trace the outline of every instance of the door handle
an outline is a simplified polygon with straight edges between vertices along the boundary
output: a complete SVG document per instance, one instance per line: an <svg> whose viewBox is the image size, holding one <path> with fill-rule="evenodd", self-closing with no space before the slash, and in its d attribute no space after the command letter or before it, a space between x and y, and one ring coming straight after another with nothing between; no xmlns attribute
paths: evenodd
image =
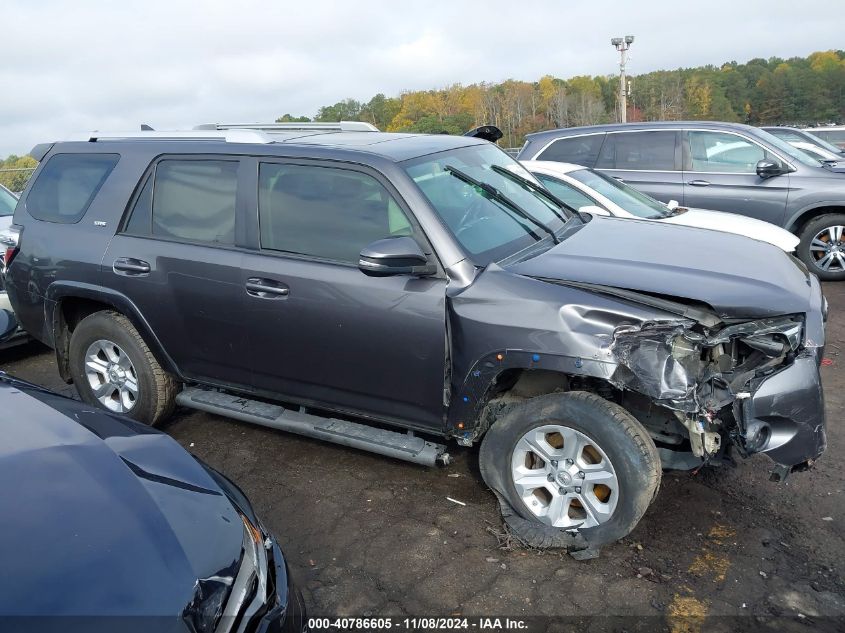
<svg viewBox="0 0 845 633"><path fill-rule="evenodd" d="M281 298L289 295L289 288L274 281L265 279L255 278L249 278L245 285L248 294L261 298Z"/></svg>
<svg viewBox="0 0 845 633"><path fill-rule="evenodd" d="M131 258L122 258L115 259L112 269L115 274L127 276L145 276L149 274L151 270L150 264L142 260Z"/></svg>
<svg viewBox="0 0 845 633"><path fill-rule="evenodd" d="M686 183L690 185L702 187L710 186L711 182L704 180L693 180Z"/></svg>

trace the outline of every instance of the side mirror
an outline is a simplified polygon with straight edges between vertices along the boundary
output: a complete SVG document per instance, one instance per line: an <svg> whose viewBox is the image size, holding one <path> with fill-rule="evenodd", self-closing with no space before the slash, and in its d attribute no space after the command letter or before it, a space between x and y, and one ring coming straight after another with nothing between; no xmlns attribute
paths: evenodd
<svg viewBox="0 0 845 633"><path fill-rule="evenodd" d="M594 216L612 216L612 214L607 210L601 207L594 205L586 205L578 208L578 212L585 212L590 214Z"/></svg>
<svg viewBox="0 0 845 633"><path fill-rule="evenodd" d="M666 203L667 208L671 211L674 211L679 205L678 201L677 201L673 199Z"/></svg>
<svg viewBox="0 0 845 633"><path fill-rule="evenodd" d="M6 310L0 310L0 342L2 342L14 334L18 326L15 316L10 312Z"/></svg>
<svg viewBox="0 0 845 633"><path fill-rule="evenodd" d="M759 177L765 179L781 175L788 172L780 163L770 160L763 159L757 162L756 167L756 172Z"/></svg>
<svg viewBox="0 0 845 633"><path fill-rule="evenodd" d="M437 266L429 263L428 258L414 239L404 236L377 240L369 245L361 251L358 268L365 274L372 276L412 275L422 276L434 274Z"/></svg>

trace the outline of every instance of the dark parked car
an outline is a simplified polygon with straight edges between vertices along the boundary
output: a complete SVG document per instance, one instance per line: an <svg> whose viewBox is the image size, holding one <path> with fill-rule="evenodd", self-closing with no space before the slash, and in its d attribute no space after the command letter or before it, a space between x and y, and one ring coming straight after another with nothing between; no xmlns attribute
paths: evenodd
<svg viewBox="0 0 845 633"><path fill-rule="evenodd" d="M261 524L243 493L222 475L191 456L171 438L129 418L98 410L0 372L0 482L0 537L4 580L0 600L0 631L181 631L193 633L219 633L249 631L301 631L305 622L300 592L292 584L279 545ZM14 317L0 310L0 340L15 329Z"/></svg>
<svg viewBox="0 0 845 633"><path fill-rule="evenodd" d="M20 238L6 274L10 295L24 328L56 350L59 370L87 402L155 425L178 404L424 464L448 461L446 446L414 434L420 431L468 446L480 441L481 474L498 495L505 518L535 545L563 545L584 552L629 533L657 492L662 468L692 468L721 462L733 444L742 455L765 452L774 460L776 478L811 464L825 448L823 401L818 369L824 338L825 303L816 276L776 246L736 235L655 222L578 215L552 196L518 163L488 141L468 137L336 131L306 127L273 131L222 129L179 133L97 134L34 149L40 164L14 215Z"/></svg>
<svg viewBox="0 0 845 633"><path fill-rule="evenodd" d="M692 122L660 122L595 126L554 130L528 135L518 160L541 160L573 163L605 171L661 201L677 200L682 206L732 212L764 220L785 228L802 238L796 253L823 280L844 280L845 273L845 179L784 141L758 128L738 124L696 121Z"/></svg>

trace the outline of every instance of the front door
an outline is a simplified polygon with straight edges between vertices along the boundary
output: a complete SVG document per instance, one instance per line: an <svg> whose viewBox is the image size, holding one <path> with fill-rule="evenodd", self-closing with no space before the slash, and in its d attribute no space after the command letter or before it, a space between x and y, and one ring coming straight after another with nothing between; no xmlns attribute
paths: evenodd
<svg viewBox="0 0 845 633"><path fill-rule="evenodd" d="M709 130L691 130L686 133L684 183L684 206L736 213L760 219L781 226L783 222L790 182L788 174L762 179L756 173L757 162L764 159L781 162L778 158L756 143L740 135L726 132Z"/></svg>
<svg viewBox="0 0 845 633"><path fill-rule="evenodd" d="M298 163L266 161L258 164L256 189L258 213L257 251L244 256L242 282L245 289L245 319L248 324L254 386L284 399L434 429L442 428L446 353L445 276L419 278L411 276L369 277L357 269L360 251L370 243L386 237L411 235L430 253L430 248L398 196L378 174L344 164L306 162Z"/></svg>

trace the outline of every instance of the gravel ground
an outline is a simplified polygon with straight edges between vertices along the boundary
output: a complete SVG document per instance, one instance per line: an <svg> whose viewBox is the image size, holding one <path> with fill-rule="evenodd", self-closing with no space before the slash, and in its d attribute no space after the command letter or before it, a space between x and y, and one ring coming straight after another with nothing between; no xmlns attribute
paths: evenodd
<svg viewBox="0 0 845 633"><path fill-rule="evenodd" d="M630 537L603 549L600 558L582 563L560 553L522 550L504 534L493 495L483 485L477 467L477 448L451 450L455 462L447 468L429 469L183 409L163 428L184 446L236 481L246 491L264 522L277 534L307 601L309 615L476 616L570 616L571 627L594 627L599 620L621 630L739 630L764 626L778 630L845 630L845 585L842 574L845 549L845 432L840 424L845 380L845 285L825 284L831 307L826 364L822 369L826 397L829 447L813 471L792 475L783 485L768 482L769 459L759 455L730 468L698 473L666 473L657 499ZM73 396L75 389L60 382L51 352L35 343L0 353L0 369ZM607 615L653 617L636 620L592 619Z"/></svg>

